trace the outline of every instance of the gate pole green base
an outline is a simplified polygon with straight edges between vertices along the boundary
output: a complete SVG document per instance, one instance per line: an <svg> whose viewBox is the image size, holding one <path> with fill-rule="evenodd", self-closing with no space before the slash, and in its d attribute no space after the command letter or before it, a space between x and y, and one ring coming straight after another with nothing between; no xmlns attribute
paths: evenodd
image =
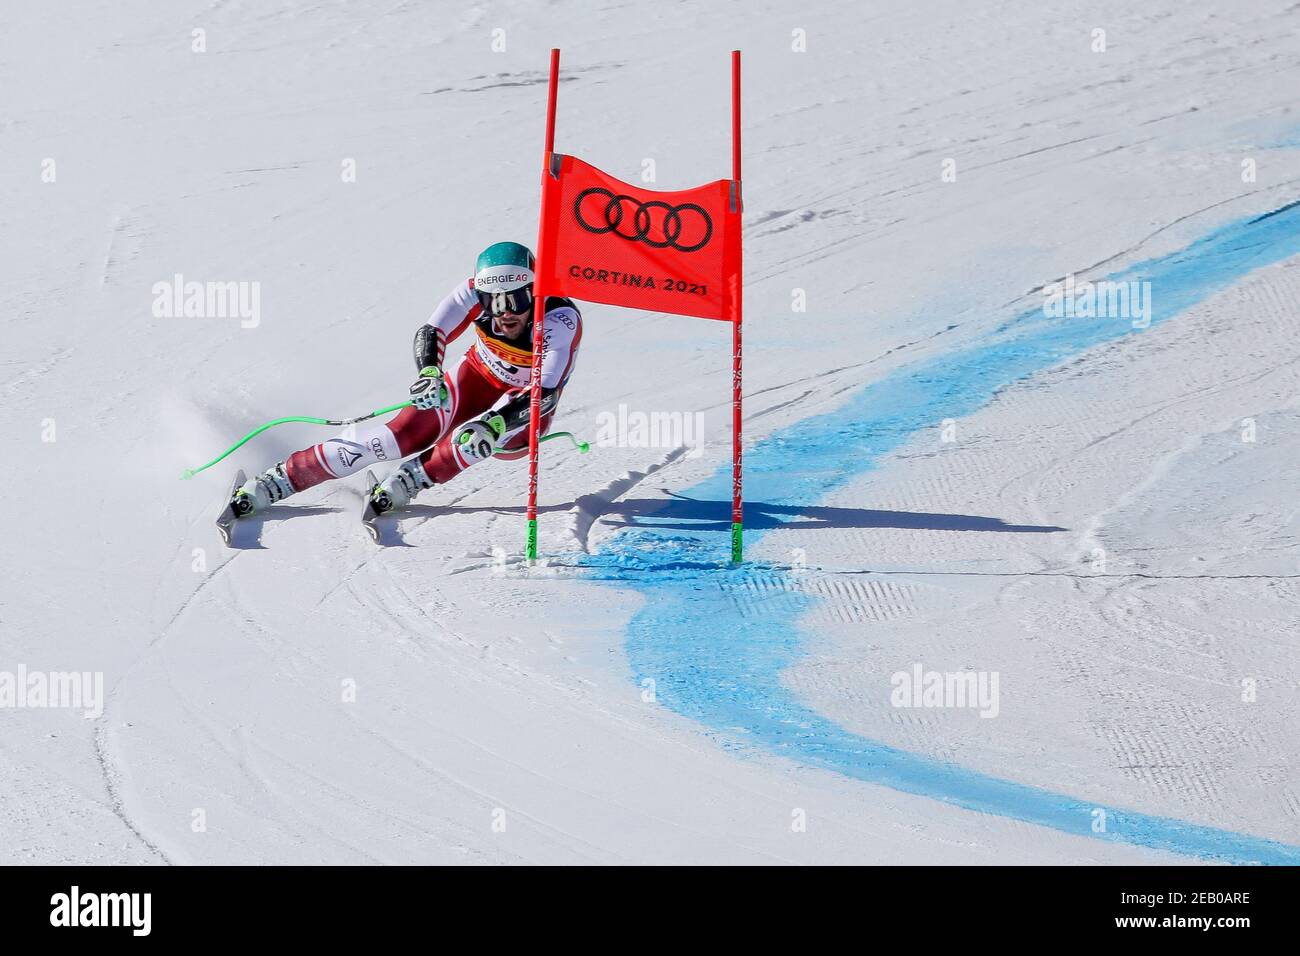
<svg viewBox="0 0 1300 956"><path fill-rule="evenodd" d="M743 524L738 522L733 522L731 536L731 560L733 564L738 564L743 562Z"/></svg>
<svg viewBox="0 0 1300 956"><path fill-rule="evenodd" d="M537 557L537 518L528 520L526 551L526 559L533 562Z"/></svg>

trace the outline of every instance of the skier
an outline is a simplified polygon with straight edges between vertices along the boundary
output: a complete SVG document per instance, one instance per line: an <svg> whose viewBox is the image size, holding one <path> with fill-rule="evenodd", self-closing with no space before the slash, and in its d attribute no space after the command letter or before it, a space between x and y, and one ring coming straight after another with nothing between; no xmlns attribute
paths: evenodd
<svg viewBox="0 0 1300 956"><path fill-rule="evenodd" d="M447 482L468 467L492 457L516 459L527 455L532 361L534 256L523 244L500 241L486 248L478 257L474 276L447 295L414 337L414 359L420 374L409 389L413 403L387 422L358 427L354 439L341 435L296 452L245 483L231 498L231 513L243 518L326 480L344 477L381 462L405 462L368 491L371 508L376 515L407 505L421 490ZM541 364L542 392L539 434L545 434L573 367L582 334L581 315L571 300L559 297L546 298ZM447 345L472 326L476 337L470 349L447 371L441 369Z"/></svg>

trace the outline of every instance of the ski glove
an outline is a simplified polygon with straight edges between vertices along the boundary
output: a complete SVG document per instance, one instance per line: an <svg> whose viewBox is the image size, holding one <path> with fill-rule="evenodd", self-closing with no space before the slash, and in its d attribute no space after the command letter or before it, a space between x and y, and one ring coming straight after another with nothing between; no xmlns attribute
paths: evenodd
<svg viewBox="0 0 1300 956"><path fill-rule="evenodd" d="M493 456L497 450L498 442L505 431L505 422L500 414L493 414L464 424L456 433L453 443L467 463L484 460Z"/></svg>
<svg viewBox="0 0 1300 956"><path fill-rule="evenodd" d="M451 412L451 397L442 370L436 366L429 366L422 369L418 379L409 387L413 407L423 410L438 410L444 413Z"/></svg>

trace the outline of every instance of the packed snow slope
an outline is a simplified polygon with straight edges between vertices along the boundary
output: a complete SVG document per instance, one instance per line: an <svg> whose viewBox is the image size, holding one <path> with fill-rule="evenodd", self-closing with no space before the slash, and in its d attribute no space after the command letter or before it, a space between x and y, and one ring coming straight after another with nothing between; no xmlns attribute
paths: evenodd
<svg viewBox="0 0 1300 956"><path fill-rule="evenodd" d="M1294 862L1300 845L1296 540L1300 333L1300 116L1292 110L1300 9L1286 2L996 5L945 2L668 5L234 2L54 2L11 9L0 38L1 428L14 490L0 506L0 672L101 671L104 711L0 707L0 860L7 863L724 862L1032 863ZM493 461L422 497L382 550L359 533L359 478L306 492L260 522L260 546L223 550L210 523L234 466L257 470L329 431L284 425L189 483L176 478L260 422L284 415L351 416L401 399L412 373L409 336L488 242L534 236L548 48L563 48L557 146L626 179L675 189L728 175L728 50L745 53L746 422L752 565L726 569L730 337L724 324L586 305L583 347L556 424L590 439L628 413L702 414L702 443L648 447L633 434L581 456L550 443L542 456L541 565L522 565L524 468ZM1067 275L1151 282L1152 322L1044 317L1042 287ZM156 316L153 288L174 278L259 284L257 320ZM996 717L969 707L894 707L895 676L917 668L999 676Z"/></svg>

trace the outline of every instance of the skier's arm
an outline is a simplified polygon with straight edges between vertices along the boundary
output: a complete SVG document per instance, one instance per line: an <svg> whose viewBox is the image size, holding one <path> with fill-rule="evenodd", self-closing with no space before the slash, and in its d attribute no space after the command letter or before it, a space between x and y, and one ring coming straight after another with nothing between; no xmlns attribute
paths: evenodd
<svg viewBox="0 0 1300 956"><path fill-rule="evenodd" d="M543 355L541 363L541 415L544 416L552 410L558 401L558 393L566 381L576 359L577 348L581 339L581 319L576 309L567 305L553 309L545 315ZM525 390L496 411L505 419L507 433L528 423L530 419L530 390Z"/></svg>
<svg viewBox="0 0 1300 956"><path fill-rule="evenodd" d="M529 390L525 390L508 401L508 402L494 413L502 416L505 424L503 435L528 424L530 420L530 407L531 395ZM558 401L558 388L549 388L543 387L540 407L542 417L553 410Z"/></svg>
<svg viewBox="0 0 1300 956"><path fill-rule="evenodd" d="M466 281L458 286L439 303L426 323L417 329L413 345L413 355L418 369L434 366L440 366L446 345L457 338L471 323L471 312L478 303L470 281Z"/></svg>
<svg viewBox="0 0 1300 956"><path fill-rule="evenodd" d="M561 389L569 376L575 361L582 334L580 313L570 303L549 309L544 318L543 350L541 361L541 384L545 390Z"/></svg>
<svg viewBox="0 0 1300 956"><path fill-rule="evenodd" d="M444 350L443 344L432 325L424 324L416 331L413 344L413 353L417 369L422 370L428 367L440 367Z"/></svg>

